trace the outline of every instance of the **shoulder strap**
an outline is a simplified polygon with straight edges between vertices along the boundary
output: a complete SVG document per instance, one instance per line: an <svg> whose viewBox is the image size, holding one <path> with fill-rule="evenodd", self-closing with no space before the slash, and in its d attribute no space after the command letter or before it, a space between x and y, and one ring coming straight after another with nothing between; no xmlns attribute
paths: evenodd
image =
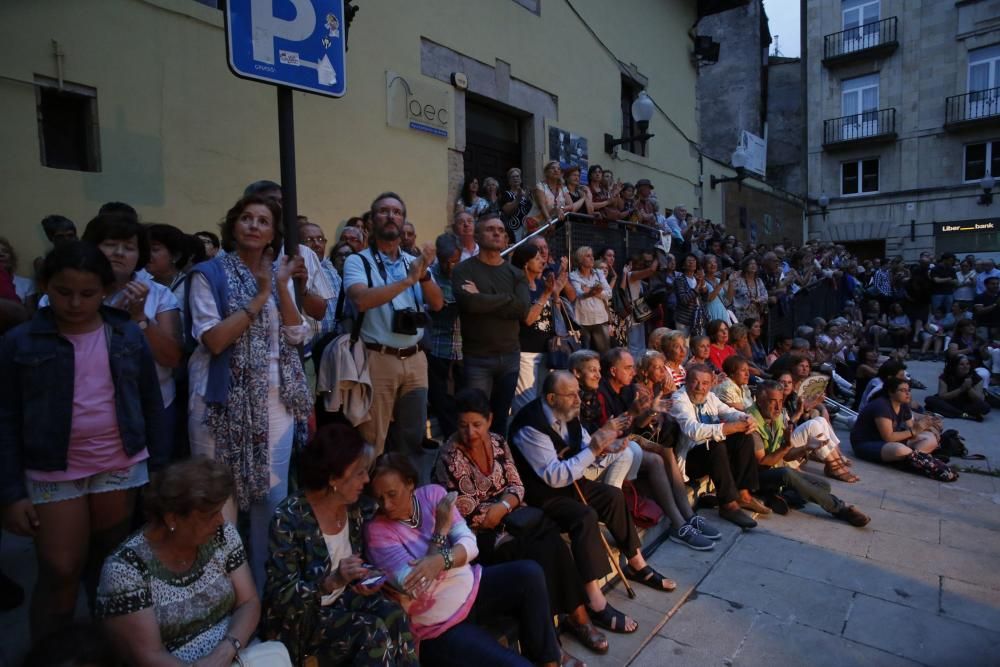
<svg viewBox="0 0 1000 667"><path fill-rule="evenodd" d="M352 344L358 341L365 316L366 311L360 311L354 323L350 340ZM369 289L373 287L373 284L371 270L371 265L362 253L357 253L363 264Z"/></svg>

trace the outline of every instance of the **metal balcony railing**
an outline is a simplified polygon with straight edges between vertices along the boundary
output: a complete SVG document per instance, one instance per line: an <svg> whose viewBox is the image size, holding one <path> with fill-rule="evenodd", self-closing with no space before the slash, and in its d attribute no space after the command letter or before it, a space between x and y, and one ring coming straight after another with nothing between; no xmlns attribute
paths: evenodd
<svg viewBox="0 0 1000 667"><path fill-rule="evenodd" d="M824 36L824 62L851 59L876 52L892 51L898 46L897 35L897 16L883 19Z"/></svg>
<svg viewBox="0 0 1000 667"><path fill-rule="evenodd" d="M870 140L888 141L896 138L895 108L884 109L867 111L824 121L824 137L823 144L828 147L833 145Z"/></svg>
<svg viewBox="0 0 1000 667"><path fill-rule="evenodd" d="M1000 87L988 89L947 97L946 103L945 126L951 126L970 123L982 120L1000 121Z"/></svg>

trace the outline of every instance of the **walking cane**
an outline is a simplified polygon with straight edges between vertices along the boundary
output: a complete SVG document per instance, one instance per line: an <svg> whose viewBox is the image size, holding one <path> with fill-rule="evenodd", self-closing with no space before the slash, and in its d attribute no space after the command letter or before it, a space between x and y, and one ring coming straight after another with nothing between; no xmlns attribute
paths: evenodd
<svg viewBox="0 0 1000 667"><path fill-rule="evenodd" d="M629 599L636 599L636 594L623 572L617 557L615 556L602 531L598 528L598 532L602 543L612 563L614 569L622 581L626 589ZM585 506L589 506L586 498L575 479L572 484L578 495L581 501Z"/></svg>

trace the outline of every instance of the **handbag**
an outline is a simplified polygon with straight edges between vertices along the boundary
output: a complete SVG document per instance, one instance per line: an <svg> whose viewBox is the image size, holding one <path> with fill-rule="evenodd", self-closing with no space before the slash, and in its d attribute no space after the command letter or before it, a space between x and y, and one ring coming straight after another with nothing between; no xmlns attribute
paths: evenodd
<svg viewBox="0 0 1000 667"><path fill-rule="evenodd" d="M658 524L663 517L663 511L654 501L639 494L632 482L627 481L623 484L622 489L626 505L637 527L644 528L649 528Z"/></svg>
<svg viewBox="0 0 1000 667"><path fill-rule="evenodd" d="M543 511L537 508L523 505L520 505L507 515L502 521L502 526L508 533L514 537L522 537L533 533L540 528L545 520L545 515Z"/></svg>
<svg viewBox="0 0 1000 667"><path fill-rule="evenodd" d="M574 324L560 298L557 302L557 312L565 322L566 335L554 335L547 341L546 364L550 370L565 370L569 368L569 359L571 354L581 348L581 334Z"/></svg>
<svg viewBox="0 0 1000 667"><path fill-rule="evenodd" d="M292 667L292 663L287 650L283 643L276 641L267 641L250 645L238 652L233 660L232 667Z"/></svg>

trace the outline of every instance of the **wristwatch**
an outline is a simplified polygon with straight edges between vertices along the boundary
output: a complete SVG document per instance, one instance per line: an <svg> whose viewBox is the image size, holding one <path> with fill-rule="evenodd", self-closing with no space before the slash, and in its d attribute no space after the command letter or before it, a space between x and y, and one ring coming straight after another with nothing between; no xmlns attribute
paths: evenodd
<svg viewBox="0 0 1000 667"><path fill-rule="evenodd" d="M237 653L242 649L242 643L235 637L229 634L226 634L225 637L232 645Z"/></svg>
<svg viewBox="0 0 1000 667"><path fill-rule="evenodd" d="M147 329L148 325L148 319L145 318L138 321L137 324L140 329L144 331Z"/></svg>
<svg viewBox="0 0 1000 667"><path fill-rule="evenodd" d="M510 503L505 499L501 499L500 503L506 508L508 515L513 509Z"/></svg>

